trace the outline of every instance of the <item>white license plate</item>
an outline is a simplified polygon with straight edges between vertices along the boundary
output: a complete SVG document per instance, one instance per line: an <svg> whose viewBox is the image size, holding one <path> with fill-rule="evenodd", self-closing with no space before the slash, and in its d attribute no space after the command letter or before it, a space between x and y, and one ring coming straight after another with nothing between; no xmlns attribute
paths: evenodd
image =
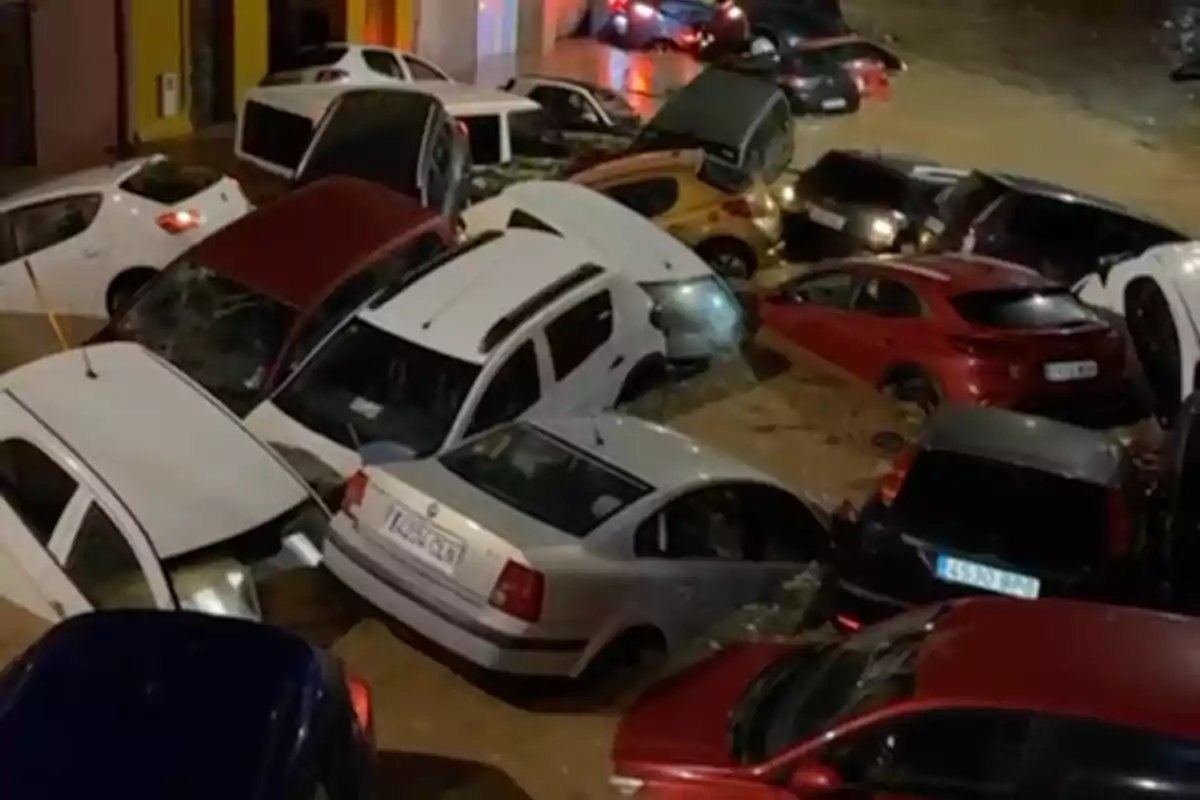
<svg viewBox="0 0 1200 800"><path fill-rule="evenodd" d="M821 108L824 110L833 110L842 109L847 106L847 101L843 98L835 98L831 99L828 99L821 102Z"/></svg>
<svg viewBox="0 0 1200 800"><path fill-rule="evenodd" d="M1099 370L1097 361L1092 360L1084 360L1080 361L1058 362L1044 364L1044 373L1047 380L1053 382L1064 382L1094 378L1098 375Z"/></svg>
<svg viewBox="0 0 1200 800"><path fill-rule="evenodd" d="M467 546L461 541L440 532L431 524L416 514L396 505L390 513L387 525L387 531L393 540L409 553L449 575L453 574L454 569L461 561Z"/></svg>
<svg viewBox="0 0 1200 800"><path fill-rule="evenodd" d="M942 554L937 557L936 576L945 581L1023 599L1038 599L1040 591L1040 581L1036 578L988 566Z"/></svg>
<svg viewBox="0 0 1200 800"><path fill-rule="evenodd" d="M841 216L814 205L810 205L808 211L808 215L811 221L815 223L840 232L845 227L847 220Z"/></svg>

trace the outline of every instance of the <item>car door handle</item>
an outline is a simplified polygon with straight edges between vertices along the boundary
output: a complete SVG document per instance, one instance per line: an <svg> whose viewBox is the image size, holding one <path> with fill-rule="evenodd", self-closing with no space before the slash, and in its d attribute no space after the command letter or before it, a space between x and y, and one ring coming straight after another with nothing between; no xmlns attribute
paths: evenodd
<svg viewBox="0 0 1200 800"><path fill-rule="evenodd" d="M626 360L624 355L620 355L614 359L610 366L610 369L616 369L622 365Z"/></svg>

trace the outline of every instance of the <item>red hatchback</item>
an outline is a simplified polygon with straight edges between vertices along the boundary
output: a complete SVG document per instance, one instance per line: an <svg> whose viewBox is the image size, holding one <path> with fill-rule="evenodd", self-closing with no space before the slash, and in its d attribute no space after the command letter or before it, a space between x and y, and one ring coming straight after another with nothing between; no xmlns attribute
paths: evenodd
<svg viewBox="0 0 1200 800"><path fill-rule="evenodd" d="M1013 798L1195 798L1200 778L1200 621L1142 610L1055 600L1029 601L975 597L914 611L867 629L844 642L796 646L756 644L731 647L653 688L622 721L615 740L613 786L626 796L660 800L861 800Z"/></svg>
<svg viewBox="0 0 1200 800"><path fill-rule="evenodd" d="M763 323L808 350L902 400L930 409L941 401L1015 408L1032 412L1069 405L1075 401L1115 397L1126 386L1126 345L1123 335L1065 289L1032 270L998 260L961 254L830 261L786 284L765 299L761 307Z"/></svg>

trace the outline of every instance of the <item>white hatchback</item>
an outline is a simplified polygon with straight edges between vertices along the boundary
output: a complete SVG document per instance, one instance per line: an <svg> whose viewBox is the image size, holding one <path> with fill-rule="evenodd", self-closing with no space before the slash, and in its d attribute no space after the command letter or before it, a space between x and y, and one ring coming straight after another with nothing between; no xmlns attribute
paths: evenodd
<svg viewBox="0 0 1200 800"><path fill-rule="evenodd" d="M235 179L200 167L182 166L160 154L66 175L0 199L0 314L42 314L44 301L54 312L83 317L108 318L162 267L204 237L248 212L252 207Z"/></svg>
<svg viewBox="0 0 1200 800"><path fill-rule="evenodd" d="M822 510L762 473L661 426L613 413L564 419L529 419L498 427L435 459L367 467L352 479L324 549L325 565L346 585L423 636L486 669L517 674L576 677L657 650L674 648L740 606L766 598L779 584L829 553L828 519Z"/></svg>
<svg viewBox="0 0 1200 800"><path fill-rule="evenodd" d="M430 62L406 51L376 46L350 43L328 43L323 45L300 49L285 68L271 73L261 80L259 86L270 86L334 82L365 86L382 83L422 81L453 81L446 72Z"/></svg>

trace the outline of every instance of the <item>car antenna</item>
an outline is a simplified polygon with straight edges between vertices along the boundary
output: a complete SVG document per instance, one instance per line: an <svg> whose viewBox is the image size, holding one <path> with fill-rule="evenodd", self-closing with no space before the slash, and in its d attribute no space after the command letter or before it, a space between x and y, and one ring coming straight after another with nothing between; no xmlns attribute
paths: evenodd
<svg viewBox="0 0 1200 800"><path fill-rule="evenodd" d="M598 423L595 415L593 415L591 419L592 423L592 429L594 440L594 445L597 447L605 447L605 441L600 431Z"/></svg>
<svg viewBox="0 0 1200 800"><path fill-rule="evenodd" d="M39 304L46 316L50 325L64 352L71 349L69 339L65 327L49 304L40 284L37 279L30 260L25 258L24 264L25 270ZM94 369L86 347L80 347L79 350L85 369L84 375L89 379L94 379L98 376Z"/></svg>

